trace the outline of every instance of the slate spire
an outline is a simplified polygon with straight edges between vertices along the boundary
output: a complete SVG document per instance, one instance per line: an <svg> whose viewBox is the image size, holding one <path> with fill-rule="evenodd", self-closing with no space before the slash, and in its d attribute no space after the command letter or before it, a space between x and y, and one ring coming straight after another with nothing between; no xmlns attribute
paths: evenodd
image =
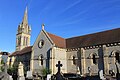
<svg viewBox="0 0 120 80"><path fill-rule="evenodd" d="M27 7L26 7L23 19L22 21L23 25L27 25L28 23L28 18L27 20L28 16L28 12L27 14L28 10Z"/></svg>

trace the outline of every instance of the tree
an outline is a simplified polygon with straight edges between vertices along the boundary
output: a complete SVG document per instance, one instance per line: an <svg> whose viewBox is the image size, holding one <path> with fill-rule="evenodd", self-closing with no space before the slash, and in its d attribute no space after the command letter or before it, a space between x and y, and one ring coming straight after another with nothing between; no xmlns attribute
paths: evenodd
<svg viewBox="0 0 120 80"><path fill-rule="evenodd" d="M3 73L4 70L4 66L5 64L2 58L1 62L1 66L0 69Z"/></svg>
<svg viewBox="0 0 120 80"><path fill-rule="evenodd" d="M40 71L42 72L42 77L45 78L47 77L47 74L51 74L51 69L44 68Z"/></svg>

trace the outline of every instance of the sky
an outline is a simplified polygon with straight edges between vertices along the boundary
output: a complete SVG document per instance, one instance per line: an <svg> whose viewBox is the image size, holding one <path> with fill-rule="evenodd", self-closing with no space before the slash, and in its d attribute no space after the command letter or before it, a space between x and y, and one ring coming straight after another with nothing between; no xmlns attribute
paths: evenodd
<svg viewBox="0 0 120 80"><path fill-rule="evenodd" d="M0 0L0 51L14 52L15 51L16 39L16 35L18 26L22 21L22 20L26 6L28 7L28 22L32 29L31 38L31 45L33 45L37 37L41 30L41 26L44 22L45 26L45 29L46 31L62 37L65 38L69 38L71 37L84 35L98 32L112 29L120 27L120 0Z"/></svg>

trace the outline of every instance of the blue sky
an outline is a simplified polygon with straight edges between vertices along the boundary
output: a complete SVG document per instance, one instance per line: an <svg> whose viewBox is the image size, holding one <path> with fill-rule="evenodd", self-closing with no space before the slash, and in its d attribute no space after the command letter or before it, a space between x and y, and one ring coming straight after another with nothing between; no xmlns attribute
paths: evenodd
<svg viewBox="0 0 120 80"><path fill-rule="evenodd" d="M83 35L93 33L111 29L118 28L120 27L120 0L0 0L0 51L6 51L11 52L15 51L16 36L18 24L19 24L23 21L22 20L26 6L28 6L28 21L32 28L31 41L31 46L34 43L41 29L41 24L44 23L45 25L45 30L51 33L55 34L64 38L68 38L70 37Z"/></svg>

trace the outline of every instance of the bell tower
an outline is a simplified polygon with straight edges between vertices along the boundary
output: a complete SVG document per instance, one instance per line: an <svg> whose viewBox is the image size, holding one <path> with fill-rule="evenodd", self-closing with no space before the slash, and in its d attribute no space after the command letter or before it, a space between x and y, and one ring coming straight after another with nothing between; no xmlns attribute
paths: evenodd
<svg viewBox="0 0 120 80"><path fill-rule="evenodd" d="M31 32L31 28L28 24L28 20L27 7L26 8L23 18L22 23L18 25L18 28L16 36L16 51L22 50L24 48L28 46L30 46L30 38Z"/></svg>

